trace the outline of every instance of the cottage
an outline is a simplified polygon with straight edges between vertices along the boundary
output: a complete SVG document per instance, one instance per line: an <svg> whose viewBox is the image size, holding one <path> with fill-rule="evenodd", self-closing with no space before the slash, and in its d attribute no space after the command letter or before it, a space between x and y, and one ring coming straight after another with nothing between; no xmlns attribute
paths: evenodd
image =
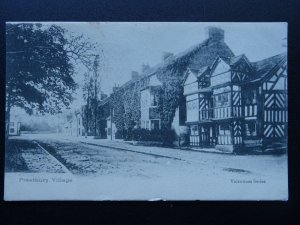
<svg viewBox="0 0 300 225"><path fill-rule="evenodd" d="M162 107L160 100L166 86L171 82L177 79L182 83L175 87L184 92L178 98L176 108L172 109L175 114L167 113L174 116L171 120L171 126L179 136L188 128L190 146L198 147L213 147L223 151L232 152L238 149L250 148L255 149L267 149L273 147L272 145L283 146L286 140L287 126L287 90L286 83L287 75L286 68L287 63L286 54L277 55L257 62L252 62L244 55L235 56L224 40L224 30L211 26L208 30L208 38L201 43L194 46L179 54L164 53L160 64L153 67L145 67L140 75L133 71L132 79L120 87L115 87L111 96L106 99L102 106L108 108L105 113L107 138L112 139L117 138L118 131L128 130L138 127L150 130L158 130L162 128L165 114L161 111ZM169 77L165 80L166 72ZM174 67L178 74L174 74Z"/></svg>
<svg viewBox="0 0 300 225"><path fill-rule="evenodd" d="M143 70L141 75L135 74L137 73L132 74L132 79L117 89L113 95L118 92L122 92L119 97L123 98L124 103L122 107L116 105L116 102L110 106L115 109L117 115L132 118L131 124L135 124L142 128L150 130L162 128L162 117L164 116L159 109L159 98L164 88L163 86L170 82L173 78L162 80L161 71L168 71L173 65L182 71L179 75L174 75L174 79L177 79L182 82L187 68L199 69L201 67L212 64L218 55L227 59L235 55L233 53L224 41L224 30L217 28L211 26L208 30L208 38L202 42L176 55L167 52L163 53L162 62L157 65L152 67L148 67ZM174 110L175 114L173 118L171 118L171 126L176 132L178 136L186 130L186 108L185 99L182 95L178 100L179 103ZM124 122L124 126L128 128L128 122L125 117ZM119 122L119 125L116 124L117 130L121 127ZM138 101L131 101L134 97ZM133 94L133 90L138 90L138 91ZM181 90L180 84L177 88ZM129 95L129 100L125 97ZM135 112L130 108L135 108ZM206 73L208 71L202 71ZM171 71L171 77L173 76ZM128 100L132 102L130 104Z"/></svg>
<svg viewBox="0 0 300 225"><path fill-rule="evenodd" d="M274 148L274 144L278 147L284 147L286 142L287 134L287 58L285 53L260 61L251 63L245 55L235 56L228 58L218 56L212 64L196 70L192 68L188 68L184 82L184 94L186 98L187 114L187 123L190 128L190 146L210 146L220 150L230 152L247 148L262 149Z"/></svg>

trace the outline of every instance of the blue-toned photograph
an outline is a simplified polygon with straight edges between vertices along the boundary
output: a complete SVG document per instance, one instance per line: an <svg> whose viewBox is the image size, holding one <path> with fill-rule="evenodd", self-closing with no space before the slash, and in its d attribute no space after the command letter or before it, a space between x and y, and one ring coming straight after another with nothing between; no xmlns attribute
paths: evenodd
<svg viewBox="0 0 300 225"><path fill-rule="evenodd" d="M147 22L6 22L6 31L5 177L4 196L6 201L25 200L151 200L288 200L288 143L287 23Z"/></svg>

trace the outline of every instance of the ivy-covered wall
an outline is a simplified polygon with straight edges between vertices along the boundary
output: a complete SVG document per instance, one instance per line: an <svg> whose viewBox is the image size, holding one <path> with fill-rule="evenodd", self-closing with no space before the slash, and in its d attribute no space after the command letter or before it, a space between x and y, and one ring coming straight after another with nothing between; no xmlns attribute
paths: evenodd
<svg viewBox="0 0 300 225"><path fill-rule="evenodd" d="M170 130L175 113L178 106L183 103L183 80L185 72L189 66L199 66L197 67L209 66L215 60L217 56L221 56L229 58L233 56L232 52L226 44L222 40L208 39L197 46L178 56L168 58L154 73L162 84L160 91L160 95L158 103L158 112L161 116L161 126L162 130ZM140 107L141 90L147 86L149 82L149 76L145 75L140 78L141 79L132 80L126 84L120 87L118 91L112 94L112 104L114 111L113 122L115 123L118 130L125 130L132 129L135 125L139 126L140 118L141 114Z"/></svg>

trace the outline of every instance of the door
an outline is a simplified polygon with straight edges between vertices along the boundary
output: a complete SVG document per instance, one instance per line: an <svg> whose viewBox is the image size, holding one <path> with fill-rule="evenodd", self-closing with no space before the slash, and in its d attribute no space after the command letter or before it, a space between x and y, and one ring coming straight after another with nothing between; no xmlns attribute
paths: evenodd
<svg viewBox="0 0 300 225"><path fill-rule="evenodd" d="M198 125L191 125L190 128L190 145L193 146L199 146L200 143L199 142L200 137L199 136L199 132L198 127L199 129Z"/></svg>
<svg viewBox="0 0 300 225"><path fill-rule="evenodd" d="M200 130L200 139L201 145L209 147L212 146L214 146L215 142L215 130L214 130L212 125L208 124L204 124L206 125L201 125Z"/></svg>

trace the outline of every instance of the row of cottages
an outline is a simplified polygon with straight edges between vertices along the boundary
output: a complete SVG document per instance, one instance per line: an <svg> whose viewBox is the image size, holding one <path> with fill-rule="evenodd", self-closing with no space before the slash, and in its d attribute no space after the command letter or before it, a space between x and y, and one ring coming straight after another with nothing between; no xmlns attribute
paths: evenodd
<svg viewBox="0 0 300 225"><path fill-rule="evenodd" d="M181 81L184 78L185 72L188 68L193 68L202 67L206 65L210 65L218 56L226 58L230 58L234 56L233 53L224 41L224 32L221 28L211 27L208 30L208 38L201 43L194 46L181 53L174 55L170 53L164 53L162 58L163 58L161 63L153 67L145 69L141 75L133 74L132 79L125 84L119 87L115 91L123 90L128 88L132 89L136 83L140 84L139 104L136 104L140 111L140 117L136 122L136 126L150 130L155 129L161 129L161 112L158 111L158 90L163 88L163 83L158 76L160 71L173 65L179 62L184 62L181 64L179 63L182 67ZM187 128L186 119L186 108L185 99L183 96L179 101L172 124L172 128L176 131L177 135L186 132ZM109 139L113 139L117 130L110 116L107 125L107 133ZM112 105L112 114L114 110Z"/></svg>
<svg viewBox="0 0 300 225"><path fill-rule="evenodd" d="M232 152L236 149L251 148L262 149L286 147L287 137L287 55L284 53L256 62L250 62L245 55L237 56L226 58L221 56L217 57L213 63L204 67L196 68L189 67L184 81L184 94L186 98L187 114L187 123L190 128L190 145L195 146L210 146L220 150Z"/></svg>
<svg viewBox="0 0 300 225"><path fill-rule="evenodd" d="M138 101L134 106L139 108L140 114L133 119L135 126L151 130L161 128L162 113L158 111L159 101L158 90L163 88L163 83L158 75L161 70L175 64L180 61L183 68L181 76L184 91L183 96L179 101L172 123L172 127L178 135L188 130L190 145L200 147L214 147L221 150L231 152L238 148L244 147L259 148L269 148L271 144L281 146L286 143L287 131L287 60L286 53L256 62L250 62L245 55L235 56L224 40L224 30L211 26L208 30L208 38L201 43L177 55L165 53L161 63L151 68L146 68L141 75L133 72L132 79L120 87L115 87L113 95L119 91L125 93L137 87L139 88ZM116 138L117 128L113 120L115 108L109 96L102 105L110 108L107 118L106 128L107 138L112 139ZM124 114L128 113L124 107Z"/></svg>

